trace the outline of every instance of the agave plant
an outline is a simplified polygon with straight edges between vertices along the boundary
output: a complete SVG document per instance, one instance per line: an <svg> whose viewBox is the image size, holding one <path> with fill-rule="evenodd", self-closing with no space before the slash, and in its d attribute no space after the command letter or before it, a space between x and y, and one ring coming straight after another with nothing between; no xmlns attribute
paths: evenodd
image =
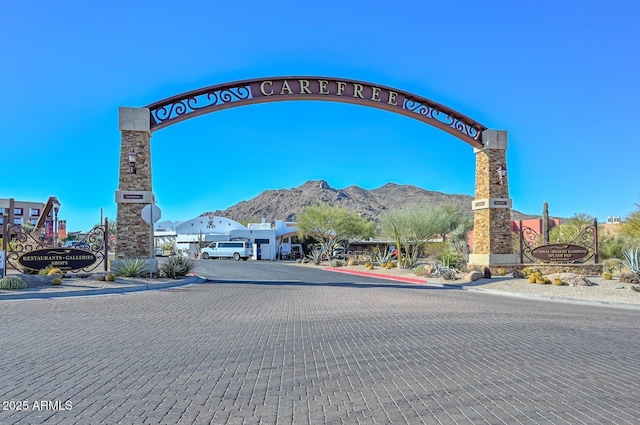
<svg viewBox="0 0 640 425"><path fill-rule="evenodd" d="M178 278L183 277L194 270L196 266L196 264L193 260L188 258L175 256L176 257L170 257L160 266L160 270L165 277L172 278Z"/></svg>
<svg viewBox="0 0 640 425"><path fill-rule="evenodd" d="M629 268L632 272L639 276L640 276L640 248L632 248L628 251L623 248L622 252L625 258L625 266Z"/></svg>
<svg viewBox="0 0 640 425"><path fill-rule="evenodd" d="M323 256L321 251L311 251L307 256L315 265L319 265L321 263L322 259Z"/></svg>
<svg viewBox="0 0 640 425"><path fill-rule="evenodd" d="M145 261L138 259L125 259L117 261L112 263L112 272L119 276L130 277L134 277L141 276L146 273L148 273L147 265L146 265Z"/></svg>
<svg viewBox="0 0 640 425"><path fill-rule="evenodd" d="M389 248L385 248L384 252L383 252L378 249L374 254L374 262L381 264L387 263L392 260L392 252L387 249Z"/></svg>

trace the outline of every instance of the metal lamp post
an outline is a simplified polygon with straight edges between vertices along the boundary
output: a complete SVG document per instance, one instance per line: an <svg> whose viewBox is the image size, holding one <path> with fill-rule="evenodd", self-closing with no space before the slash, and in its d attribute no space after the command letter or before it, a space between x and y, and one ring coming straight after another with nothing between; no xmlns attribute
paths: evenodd
<svg viewBox="0 0 640 425"><path fill-rule="evenodd" d="M58 213L61 205L57 198L53 201L54 223L54 240L53 238L54 243L54 247L58 247Z"/></svg>

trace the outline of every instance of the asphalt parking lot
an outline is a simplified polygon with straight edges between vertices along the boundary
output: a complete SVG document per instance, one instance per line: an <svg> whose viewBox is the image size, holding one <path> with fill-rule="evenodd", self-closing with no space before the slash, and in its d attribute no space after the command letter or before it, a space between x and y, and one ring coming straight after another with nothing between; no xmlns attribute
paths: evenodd
<svg viewBox="0 0 640 425"><path fill-rule="evenodd" d="M482 293L399 284L380 280L272 263L199 260L197 272L212 281L165 290L116 295L0 302L0 346L3 354L0 385L0 423L49 424L210 424L376 424L380 423L473 424L640 424L640 331L638 311L492 296Z"/></svg>

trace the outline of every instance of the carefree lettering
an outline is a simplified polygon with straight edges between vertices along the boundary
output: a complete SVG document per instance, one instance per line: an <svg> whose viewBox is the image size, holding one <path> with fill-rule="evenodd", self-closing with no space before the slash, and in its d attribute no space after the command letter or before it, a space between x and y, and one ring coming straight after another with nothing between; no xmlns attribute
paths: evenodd
<svg viewBox="0 0 640 425"><path fill-rule="evenodd" d="M382 103L392 106L400 106L399 93L392 90L382 88L366 84L347 81L339 81L320 79L304 79L286 80L265 80L259 83L259 91L262 96L303 96L310 95L316 97L320 96L350 98L360 100Z"/></svg>

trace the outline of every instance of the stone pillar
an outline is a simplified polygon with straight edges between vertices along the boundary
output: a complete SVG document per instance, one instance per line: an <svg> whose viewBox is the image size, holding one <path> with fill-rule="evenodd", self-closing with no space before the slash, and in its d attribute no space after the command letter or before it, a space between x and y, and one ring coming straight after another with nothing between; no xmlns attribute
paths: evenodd
<svg viewBox="0 0 640 425"><path fill-rule="evenodd" d="M474 149L476 156L475 198L472 203L474 215L473 253L469 257L469 265L487 266L505 264L516 264L518 257L513 251L512 235L510 227L512 202L509 197L508 184L508 175L504 176L501 180L497 170L501 167L506 168L507 131L487 130L482 132L483 149Z"/></svg>
<svg viewBox="0 0 640 425"><path fill-rule="evenodd" d="M117 213L117 225L115 251L116 259L129 258L149 258L149 246L151 234L150 226L141 217L141 209L155 200L152 191L150 146L150 114L148 108L137 108L119 107L119 128L121 132L119 179L118 191L116 191ZM135 173L132 173L129 155L132 150L137 156L135 166Z"/></svg>

